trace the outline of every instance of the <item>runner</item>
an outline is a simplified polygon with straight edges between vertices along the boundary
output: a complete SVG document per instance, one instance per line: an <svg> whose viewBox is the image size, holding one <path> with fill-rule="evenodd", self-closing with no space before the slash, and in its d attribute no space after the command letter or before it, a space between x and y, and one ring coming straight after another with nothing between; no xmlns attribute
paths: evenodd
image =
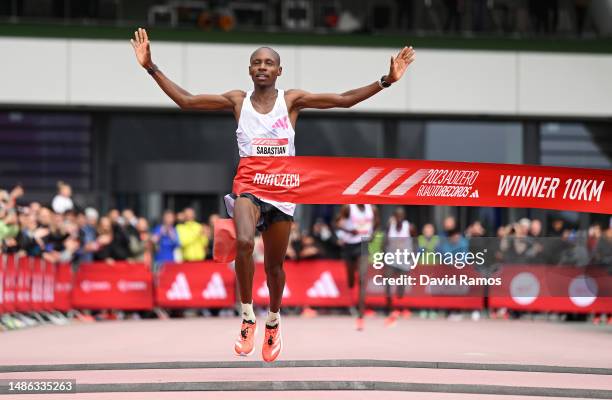
<svg viewBox="0 0 612 400"><path fill-rule="evenodd" d="M279 53L268 47L257 48L250 56L248 71L254 85L250 91L234 90L219 95L207 94L193 95L170 80L152 60L148 35L144 29L139 28L131 41L139 64L149 73L164 92L182 109L199 110L223 110L232 111L238 124L236 133L240 157L259 156L295 156L294 130L299 112L306 108L325 109L338 107L347 108L369 98L400 79L408 67L415 60L415 51L410 47L405 47L390 59L389 73L368 85L339 94L315 94L295 89L285 91L276 87L276 80L283 73ZM270 296L269 312L265 324L265 336L262 351L262 358L268 362L274 361L280 353L282 346L280 327L280 309L285 280L283 266L295 205L287 202L278 202L256 197L248 193L226 195L226 206L235 223L237 239L236 271L242 306L242 323L239 337L234 346L235 354L248 355L253 353L256 322L252 304L252 292L254 269L252 255L256 228L262 232L265 250L265 268Z"/></svg>
<svg viewBox="0 0 612 400"><path fill-rule="evenodd" d="M336 224L338 237L342 243L342 254L346 266L348 287L352 290L355 285L355 278L357 275L360 293L359 299L362 300L364 287L363 278L365 274L365 258L368 254L367 250L361 248L363 243L367 243L371 240L373 233L379 222L378 211L376 207L368 204L351 204L342 206ZM363 305L362 301L358 301L356 327L357 330L363 330L364 326L363 313L364 315Z"/></svg>
<svg viewBox="0 0 612 400"><path fill-rule="evenodd" d="M385 242L385 252L394 254L398 251L403 254L405 250L409 253L413 253L413 241L411 231L411 225L406 218L404 207L397 207L389 220ZM393 306L393 302L392 285L387 284L385 288L387 316L385 320L385 327L394 327L400 314L400 310ZM402 260L396 260L396 262L390 263L385 265L385 277L390 278L397 278L403 275L408 275L413 267L411 263L397 262ZM395 292L396 299L401 299L404 294L405 285L397 285Z"/></svg>

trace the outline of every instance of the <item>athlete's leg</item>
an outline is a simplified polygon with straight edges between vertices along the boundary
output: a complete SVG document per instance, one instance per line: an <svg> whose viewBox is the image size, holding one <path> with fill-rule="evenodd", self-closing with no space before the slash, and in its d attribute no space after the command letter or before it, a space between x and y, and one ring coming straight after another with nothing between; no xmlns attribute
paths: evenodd
<svg viewBox="0 0 612 400"><path fill-rule="evenodd" d="M273 362L278 356L282 348L282 343L280 323L280 307L285 284L285 273L283 269L283 262L285 257L288 244L292 221L279 221L270 223L269 227L262 233L264 244L264 261L267 281L270 297L270 309L266 322L264 340L262 348L262 358L267 362Z"/></svg>
<svg viewBox="0 0 612 400"><path fill-rule="evenodd" d="M254 336L256 327L255 316L252 305L252 291L254 271L254 263L252 255L254 247L254 238L256 226L260 212L259 208L250 199L242 197L238 197L235 201L234 208L234 221L236 229L237 251L235 263L235 267L239 288L242 307L241 313L242 319L240 334L234 345L234 352L238 355L249 355L253 353L254 349Z"/></svg>
<svg viewBox="0 0 612 400"><path fill-rule="evenodd" d="M388 279L385 288L386 306L386 310L387 316L389 316L393 310L392 304L393 302L392 295L393 297L392 290L392 286L390 285ZM393 275L392 267L385 265L384 268L384 277L387 278L392 278L394 274Z"/></svg>
<svg viewBox="0 0 612 400"><path fill-rule="evenodd" d="M289 241L289 237L292 221L279 221L271 224L262 235L264 243L264 261L266 274L270 297L270 311L276 313L280 310L283 292L285 285L285 273L283 269L283 265Z"/></svg>
<svg viewBox="0 0 612 400"><path fill-rule="evenodd" d="M345 261L345 263L347 274L347 280L348 286L351 290L355 285L355 275L358 270L358 263L359 259L357 258L352 258L348 259L348 257Z"/></svg>
<svg viewBox="0 0 612 400"><path fill-rule="evenodd" d="M237 252L235 262L235 268L240 294L241 303L252 303L252 291L254 271L254 262L252 257L254 246L254 240L256 225L260 216L260 209L250 199L243 197L239 197L235 200L234 209L234 221L236 229Z"/></svg>

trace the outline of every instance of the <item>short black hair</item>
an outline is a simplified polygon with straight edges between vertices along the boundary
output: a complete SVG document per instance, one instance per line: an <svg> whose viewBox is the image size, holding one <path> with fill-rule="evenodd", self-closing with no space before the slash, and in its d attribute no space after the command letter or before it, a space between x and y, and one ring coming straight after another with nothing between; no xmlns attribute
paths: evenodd
<svg viewBox="0 0 612 400"><path fill-rule="evenodd" d="M280 60L280 55L275 50L270 47L266 46L263 46L258 48L251 54L250 59L252 59L255 55L255 54L261 50L269 50L272 54L278 65L280 65L281 59Z"/></svg>

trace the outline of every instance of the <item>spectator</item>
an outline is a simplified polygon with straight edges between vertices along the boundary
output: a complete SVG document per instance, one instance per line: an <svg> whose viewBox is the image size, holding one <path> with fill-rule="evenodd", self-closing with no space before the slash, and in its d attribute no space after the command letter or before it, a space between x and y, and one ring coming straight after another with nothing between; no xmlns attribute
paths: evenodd
<svg viewBox="0 0 612 400"><path fill-rule="evenodd" d="M445 253L451 253L456 255L460 253L464 253L468 252L469 248L469 244L467 240L461 233L458 229L447 232L447 236L442 239L440 243L440 252Z"/></svg>
<svg viewBox="0 0 612 400"><path fill-rule="evenodd" d="M601 225L597 224L592 224L589 228L587 234L587 248L592 255L594 253L600 239L602 235Z"/></svg>
<svg viewBox="0 0 612 400"><path fill-rule="evenodd" d="M457 230L457 225L455 217L451 216L449 216L444 219L443 224L443 235L450 236L449 233L454 231Z"/></svg>
<svg viewBox="0 0 612 400"><path fill-rule="evenodd" d="M163 213L162 223L153 229L152 240L156 247L155 262L158 266L162 265L163 263L175 261L174 253L176 249L180 247L179 239L177 231L174 225L175 223L175 215L173 211L167 210Z"/></svg>
<svg viewBox="0 0 612 400"><path fill-rule="evenodd" d="M586 244L586 237L582 233L573 231L568 229L569 230L565 230L562 238L564 243L563 250L560 255L558 263L560 265L577 266L584 267L589 263L590 259Z"/></svg>
<svg viewBox="0 0 612 400"><path fill-rule="evenodd" d="M71 186L61 181L57 182L57 189L58 191L52 201L52 208L54 212L60 214L64 214L65 212L74 208L72 197L72 191Z"/></svg>
<svg viewBox="0 0 612 400"><path fill-rule="evenodd" d="M312 235L318 247L322 249L324 257L335 258L340 258L340 249L333 231L330 227L322 218L318 218L312 228Z"/></svg>
<svg viewBox="0 0 612 400"><path fill-rule="evenodd" d="M150 265L152 258L152 245L148 222L145 218L138 218L134 228L136 232L136 236L130 236L131 255L130 259L134 261L141 262Z"/></svg>
<svg viewBox="0 0 612 400"><path fill-rule="evenodd" d="M130 230L128 233L128 225L124 216L123 217L118 210L114 209L110 211L109 216L111 224L113 237L113 246L118 253L122 256L122 260L129 258L132 254L130 247L130 234L135 235L138 233L134 230Z"/></svg>
<svg viewBox="0 0 612 400"><path fill-rule="evenodd" d="M19 234L19 229L17 213L14 209L4 209L0 208L0 255L3 250L9 252L9 249L16 248L17 244L17 238Z"/></svg>
<svg viewBox="0 0 612 400"><path fill-rule="evenodd" d="M530 241L527 235L530 223L528 219L524 218L517 223L512 224L510 235L507 238L503 261L507 263L518 263L523 264L529 262L530 252Z"/></svg>
<svg viewBox="0 0 612 400"><path fill-rule="evenodd" d="M440 252L444 253L448 252L453 254L464 253L469 250L469 245L467 240L461 233L457 226L456 219L450 215L449 217L445 218L443 225L444 229L444 234L440 240Z"/></svg>
<svg viewBox="0 0 612 400"><path fill-rule="evenodd" d="M204 234L203 228L201 224L195 221L195 212L191 207L184 210L185 222L177 226L177 230L181 247L182 255L184 261L201 261L205 259L207 244L207 238Z"/></svg>
<svg viewBox="0 0 612 400"><path fill-rule="evenodd" d="M123 224L123 220L119 211L120 210L115 209L111 209L108 213L108 217L110 218L112 225L121 225Z"/></svg>
<svg viewBox="0 0 612 400"><path fill-rule="evenodd" d="M19 223L21 228L17 239L20 252L26 255L35 257L42 256L45 247L44 238L48 235L49 231L46 227L39 226L37 222L36 217L30 210L26 210L19 216Z"/></svg>
<svg viewBox="0 0 612 400"><path fill-rule="evenodd" d="M609 270L608 272L612 273L612 254L612 227L608 227L603 233L598 242L595 248L593 259L594 265L599 265L608 266Z"/></svg>
<svg viewBox="0 0 612 400"><path fill-rule="evenodd" d="M552 227L551 232L549 236L557 237L561 237L563 235L563 231L565 227L565 223L563 219L559 218L555 218L552 222L551 229Z"/></svg>
<svg viewBox="0 0 612 400"><path fill-rule="evenodd" d="M97 241L98 249L94 254L94 260L99 261L105 261L111 263L117 260L125 260L128 258L129 254L121 240L114 235L117 231L113 226L109 217L102 217L99 222L98 229L98 234Z"/></svg>
<svg viewBox="0 0 612 400"><path fill-rule="evenodd" d="M422 230L422 234L418 236L417 241L418 246L423 255L421 259L424 260L423 264L427 264L436 262L432 256L438 249L440 244L440 240L439 236L435 234L435 229L432 223L428 223L423 226Z"/></svg>
<svg viewBox="0 0 612 400"><path fill-rule="evenodd" d="M545 256L545 263L552 265L556 265L559 263L561 254L565 249L566 245L568 244L567 241L562 239L565 230L565 221L560 218L555 218L552 222L552 227L550 235L552 237L546 241L544 252Z"/></svg>
<svg viewBox="0 0 612 400"><path fill-rule="evenodd" d="M97 227L99 215L97 211L93 208L89 207L85 209L84 213L79 213L78 217L80 248L78 255L80 262L91 262L94 258L94 253L98 247L96 242L97 234Z"/></svg>
<svg viewBox="0 0 612 400"><path fill-rule="evenodd" d="M545 240L542 236L542 225L541 221L537 219L533 219L530 224L529 229L529 236L531 240L530 261L531 263L538 264L545 263L544 248L545 250Z"/></svg>
<svg viewBox="0 0 612 400"><path fill-rule="evenodd" d="M317 244L314 238L310 235L302 235L301 242L301 247L298 258L301 259L313 259L320 258L323 253Z"/></svg>

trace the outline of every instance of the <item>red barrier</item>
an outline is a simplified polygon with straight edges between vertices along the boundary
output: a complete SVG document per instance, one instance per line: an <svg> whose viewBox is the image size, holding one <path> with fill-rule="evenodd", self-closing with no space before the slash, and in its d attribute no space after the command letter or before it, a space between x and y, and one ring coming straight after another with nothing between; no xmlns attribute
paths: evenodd
<svg viewBox="0 0 612 400"><path fill-rule="evenodd" d="M71 294L73 286L73 277L72 266L68 263L57 264L55 275L54 298L53 308L59 311L66 312L72 309L71 298Z"/></svg>
<svg viewBox="0 0 612 400"><path fill-rule="evenodd" d="M409 273L402 273L414 278L414 284L404 286L404 292L401 298L397 298L398 286L391 286L392 305L402 307L436 309L462 309L475 310L484 308L484 286L460 284L460 278L463 274L469 278L482 277L474 268L467 266L462 269L439 265L419 265ZM385 306L386 302L385 286L375 284L375 278L377 274L376 282L381 282L380 275L384 276L384 271L369 267L366 282L366 306ZM439 279L446 276L457 281L450 284L433 284L433 278Z"/></svg>
<svg viewBox="0 0 612 400"><path fill-rule="evenodd" d="M344 262L335 260L314 260L298 262L287 261L284 265L286 281L282 304L288 306L344 307L355 304L352 293L348 290ZM256 265L253 287L253 299L255 304L265 306L269 305L269 292L266 282L265 273L263 264Z"/></svg>
<svg viewBox="0 0 612 400"><path fill-rule="evenodd" d="M33 311L44 311L43 302L44 280L44 267L43 262L40 258L36 258L33 262L32 278L31 289L31 305Z"/></svg>
<svg viewBox="0 0 612 400"><path fill-rule="evenodd" d="M27 312L31 310L30 298L31 286L31 272L32 258L26 257L19 257L17 261L16 279L16 310L19 312Z"/></svg>
<svg viewBox="0 0 612 400"><path fill-rule="evenodd" d="M490 307L494 309L504 307L516 310L558 312L595 313L612 313L612 278L604 268L578 268L580 267L506 265L498 272L497 276L501 277L502 285L490 287Z"/></svg>
<svg viewBox="0 0 612 400"><path fill-rule="evenodd" d="M15 255L8 255L6 259L5 269L4 274L4 311L9 313L16 311L15 301L16 297L15 291L16 287L17 274L15 263Z"/></svg>
<svg viewBox="0 0 612 400"><path fill-rule="evenodd" d="M0 315L4 313L4 273L6 261L6 255L0 253Z"/></svg>
<svg viewBox="0 0 612 400"><path fill-rule="evenodd" d="M46 311L54 311L54 297L55 279L55 275L56 265L51 263L44 263L43 284L43 309Z"/></svg>
<svg viewBox="0 0 612 400"><path fill-rule="evenodd" d="M152 309L154 301L161 307L173 308L201 307L206 308L229 307L234 305L236 297L234 272L225 264L210 262L200 262L165 265L159 273L154 291L151 271L143 264L117 263L111 265L104 263L82 264L73 280L72 270L69 264L53 265L37 259L5 255L0 258L0 312L58 310L67 311L71 308L141 310ZM587 268L544 266L506 265L493 278L500 278L501 286L489 286L489 306L494 309L504 307L517 310L557 312L612 313L612 278L604 268ZM355 294L348 290L344 262L337 260L312 260L299 262L285 261L286 284L283 300L283 306L345 307L355 304ZM450 267L421 265L409 273L419 284L404 285L404 295L400 300L395 296L397 287L392 285L393 301L394 306L417 308L479 309L483 307L484 287L451 283L434 285L429 282L423 284L420 277L425 275L429 278L456 277L463 275L473 279L481 276L469 266L460 270ZM366 305L371 306L385 306L385 287L374 283L374 275L383 275L383 271L368 267ZM252 299L257 305L267 306L270 301L263 264L256 264Z"/></svg>
<svg viewBox="0 0 612 400"><path fill-rule="evenodd" d="M138 263L117 262L113 264L99 263L82 264L77 271L71 299L74 308L93 309L149 310L153 308L153 295L152 274L144 264Z"/></svg>
<svg viewBox="0 0 612 400"><path fill-rule="evenodd" d="M235 278L234 273L227 264L221 264L208 261L206 262L166 263L161 269L157 279L155 295L156 304L162 307L171 308L208 307L213 308L232 307L235 302Z"/></svg>

